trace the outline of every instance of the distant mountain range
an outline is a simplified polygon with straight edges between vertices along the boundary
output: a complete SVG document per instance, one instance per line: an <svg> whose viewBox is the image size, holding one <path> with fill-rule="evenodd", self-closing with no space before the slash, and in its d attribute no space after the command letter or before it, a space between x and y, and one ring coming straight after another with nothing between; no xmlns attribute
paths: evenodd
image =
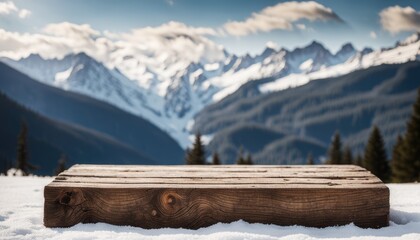
<svg viewBox="0 0 420 240"><path fill-rule="evenodd" d="M145 164L178 164L183 163L184 152L170 136L146 120L104 102L80 94L62 90L36 81L0 62L0 92L6 95L7 101L11 102L7 106L12 110L2 111L2 119L8 120L9 124L0 124L0 128L11 133L7 135L8 142L5 155L13 159L18 129L21 121L28 121L30 136L35 138L41 137L43 142L52 145L58 145L58 152L68 154L70 159L83 163L95 162ZM50 131L54 131L55 126L60 126L61 129L68 129L79 134L80 139L64 140L68 136L59 134L50 134ZM50 170L52 159L40 157L35 159L44 159L48 165L43 167ZM84 141L93 145L91 150L84 149ZM15 115L9 115L10 111L20 112ZM54 161L58 160L59 155L54 157ZM98 143L93 142L90 138L94 138ZM42 132L37 126L42 125ZM82 136L79 131L88 136ZM49 130L48 124L52 125ZM32 116L37 114L37 118Z"/></svg>
<svg viewBox="0 0 420 240"><path fill-rule="evenodd" d="M24 121L28 127L28 148L29 162L38 168L35 172L42 175L49 175L54 174L54 170L57 166L58 160L62 154L66 154L68 160L67 167L79 162L101 164L156 164L156 162L131 147L120 143L105 135L75 126L52 120L44 117L18 104L2 94L0 94L0 109L4 112L0 126L0 152L3 157L14 163L17 139L20 130L20 126Z"/></svg>
<svg viewBox="0 0 420 240"><path fill-rule="evenodd" d="M350 76L358 70L379 69L377 73L386 78L379 80L387 83L389 79L382 75L382 69L374 66L400 64L419 60L420 39L417 33L391 47L375 50L368 48L357 50L350 44L344 44L338 52L332 53L319 42L313 41L307 46L290 50L276 48L268 45L261 54L240 56L232 54L214 44L197 39L197 46L204 46L205 51L192 50L191 54L198 54L194 59L164 52L132 52L116 49L104 63L83 53L72 54L60 59L44 59L38 55L33 55L17 60L2 58L0 60L19 71L38 81L58 89L81 94L110 104L129 113L147 120L169 134L183 149L188 146L193 133L199 130L205 134L204 139L210 143L210 149L215 150L225 133L233 134L238 131L238 127L226 122L228 117L232 121L244 123L242 119L234 118L239 113L234 110L230 113L223 111L213 114L212 109L228 109L233 106L240 106L251 111L268 110L258 102L273 95L293 94L300 89L308 89L305 84L312 86L312 80L333 78L346 75ZM288 140L282 139L282 144L271 144L272 156L278 156L280 152L290 154L290 159L297 159L283 145L290 142L297 146L311 146L312 152L318 152L325 148L331 134L327 133L321 137L316 134L309 134L308 126L303 128L301 123L292 120L297 117L290 112L284 115L274 111L273 114L262 114L261 120L249 122L258 131L278 131L278 134L286 134ZM355 149L360 149L361 141L355 139L363 139L366 134L346 136L346 141L351 142ZM45 110L42 114L65 121L71 121L62 118L63 113L52 114ZM19 102L24 105L31 104L31 108L39 111L40 106L28 100ZM313 92L300 92L300 96L289 97L306 101L304 96ZM293 126L292 130L285 126L273 128L274 122ZM401 104L408 108L413 99L410 94L407 101ZM316 106L295 103L297 112L300 105L312 108ZM237 146L230 149L229 160L237 149ZM251 151L256 154L261 154L261 159L268 157L259 151ZM315 87L315 91L329 95L324 90ZM230 116L220 116L220 121L214 118L222 113ZM85 121L76 123L86 127ZM217 132L226 128L229 132ZM363 131L368 131L366 122ZM376 111L378 106L374 106L372 111ZM67 118L71 118L72 114L68 113ZM295 91L287 89L296 87ZM344 90L343 95L348 95ZM388 71L386 66L384 72ZM94 129L100 131L104 129Z"/></svg>
<svg viewBox="0 0 420 240"><path fill-rule="evenodd" d="M69 91L80 93L109 103L133 114L143 117L170 134L183 147L188 146L191 126L195 115L205 107L220 100L233 93L246 83L267 77L267 82L259 88L258 94L275 91L304 84L311 80L343 75L359 69L368 68L375 65L402 63L418 59L420 43L418 33L398 43L394 47L374 51L368 48L358 51L350 44L344 44L338 52L333 54L320 43L315 41L304 47L291 50L279 49L269 46L260 54L253 56L237 56L219 48L211 47L214 56L219 56L212 61L207 50L196 62L188 61L180 56L172 56L163 60L162 54L155 57L152 53L143 53L115 52L107 63L102 63L83 53L69 55L61 59L44 59L37 55L32 55L16 61L3 58L2 61L35 79L49 85Z"/></svg>
<svg viewBox="0 0 420 240"><path fill-rule="evenodd" d="M207 107L198 114L195 121L194 130L213 137L208 147L211 152L218 151L223 161L231 163L236 157L238 152L241 147L253 154L254 160L258 163L283 164L304 163L310 153L320 162L325 155L334 132L339 131L344 141L355 153L362 153L373 125L377 125L381 129L389 154L398 135L404 131L416 97L417 90L420 86L420 62L413 61L404 64L382 65L356 71L343 76L313 81L299 87L286 89L281 91L264 94L255 94L260 86L265 84L266 79L244 86L234 93L221 101Z"/></svg>

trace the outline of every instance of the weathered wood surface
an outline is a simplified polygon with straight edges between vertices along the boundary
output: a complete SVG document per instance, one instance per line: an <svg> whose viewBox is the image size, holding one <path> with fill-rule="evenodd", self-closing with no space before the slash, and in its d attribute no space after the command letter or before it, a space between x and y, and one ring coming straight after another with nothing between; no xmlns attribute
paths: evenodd
<svg viewBox="0 0 420 240"><path fill-rule="evenodd" d="M157 228L166 227L194 229L211 225L220 222L232 222L242 219L248 222L268 223L282 225L300 225L314 227L322 227L347 224L353 222L358 226L376 228L388 225L389 207L389 190L379 179L360 167L348 165L298 166L239 166L235 165L207 166L149 166L93 165L75 165L55 178L44 190L45 203L44 210L44 224L48 227L67 227L80 223L104 222L117 225L129 225L147 228Z"/></svg>

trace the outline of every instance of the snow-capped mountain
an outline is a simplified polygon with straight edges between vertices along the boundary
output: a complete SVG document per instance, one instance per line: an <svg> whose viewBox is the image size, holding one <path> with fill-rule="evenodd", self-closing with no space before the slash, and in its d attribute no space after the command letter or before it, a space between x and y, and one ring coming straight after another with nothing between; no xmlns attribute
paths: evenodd
<svg viewBox="0 0 420 240"><path fill-rule="evenodd" d="M355 70L387 63L401 63L419 59L420 36L416 34L390 48L373 51L368 48L358 51L349 43L344 45L337 53L333 54L320 43L315 41L304 47L288 50L283 48L277 49L269 44L262 53L255 56L248 55L238 56L229 53L220 46L203 39L191 39L192 44L198 49L191 52L194 56L168 51L162 52L144 49L116 47L104 63L84 53L72 54L60 59L44 59L38 55L31 55L20 60L2 59L6 63L37 80L56 87L85 94L110 103L132 113L142 116L166 131L179 142L182 147L189 145L190 129L194 117L203 107L220 100L232 93L249 81L270 77L277 80L260 85L259 89L262 94L304 84L311 80L345 74Z"/></svg>
<svg viewBox="0 0 420 240"><path fill-rule="evenodd" d="M295 73L284 76L274 81L263 84L259 87L260 92L264 93L268 92L277 91L291 87L294 87L302 85L312 80L340 76L354 71L359 69L363 69L384 64L394 64L403 63L411 61L416 61L420 60L420 39L419 34L415 34L404 40L395 44L395 47L373 51L367 47L360 52L356 52L350 57L346 61L338 62L335 64L321 68L316 71L308 72Z"/></svg>

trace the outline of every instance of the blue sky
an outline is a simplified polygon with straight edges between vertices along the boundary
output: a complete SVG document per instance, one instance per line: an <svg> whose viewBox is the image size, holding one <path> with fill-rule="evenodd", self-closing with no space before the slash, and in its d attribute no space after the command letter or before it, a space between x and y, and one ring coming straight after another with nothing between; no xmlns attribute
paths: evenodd
<svg viewBox="0 0 420 240"><path fill-rule="evenodd" d="M68 22L78 24L88 24L94 29L100 31L127 32L131 29L149 27L156 27L171 21L181 22L189 26L196 27L212 28L218 31L227 23L233 21L243 21L252 17L252 13L261 13L265 8L278 5L286 1L256 0L223 0L202 1L192 0L149 0L145 1L89 0L73 0L69 1L59 0L48 0L26 1L18 0L13 2L18 9L27 9L31 13L26 17L22 18L15 14L2 14L0 9L0 28L10 32L29 33L39 33L48 24L53 23ZM267 41L271 41L282 47L291 48L305 45L314 40L320 41L334 52L346 42L350 42L360 49L366 46L376 48L393 45L396 41L405 37L413 32L413 28L394 32L385 29L381 23L379 13L389 7L397 5L402 8L411 7L417 12L420 8L420 1L366 0L320 0L316 2L324 7L333 11L341 21L317 19L313 21L303 18L293 22L293 29L274 29L267 31L259 31L238 36L233 34L220 34L208 36L208 38L224 46L228 51L240 54L248 52L254 54L262 51ZM304 26L306 29L298 29L297 25Z"/></svg>

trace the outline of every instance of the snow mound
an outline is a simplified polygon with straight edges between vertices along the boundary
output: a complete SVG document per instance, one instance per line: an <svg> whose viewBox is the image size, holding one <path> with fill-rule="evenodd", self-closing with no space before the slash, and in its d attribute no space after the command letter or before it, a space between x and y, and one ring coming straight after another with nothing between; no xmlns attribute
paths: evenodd
<svg viewBox="0 0 420 240"><path fill-rule="evenodd" d="M7 171L7 176L11 177L18 176L18 177L20 176L24 176L24 175L23 171L19 169L12 168Z"/></svg>

